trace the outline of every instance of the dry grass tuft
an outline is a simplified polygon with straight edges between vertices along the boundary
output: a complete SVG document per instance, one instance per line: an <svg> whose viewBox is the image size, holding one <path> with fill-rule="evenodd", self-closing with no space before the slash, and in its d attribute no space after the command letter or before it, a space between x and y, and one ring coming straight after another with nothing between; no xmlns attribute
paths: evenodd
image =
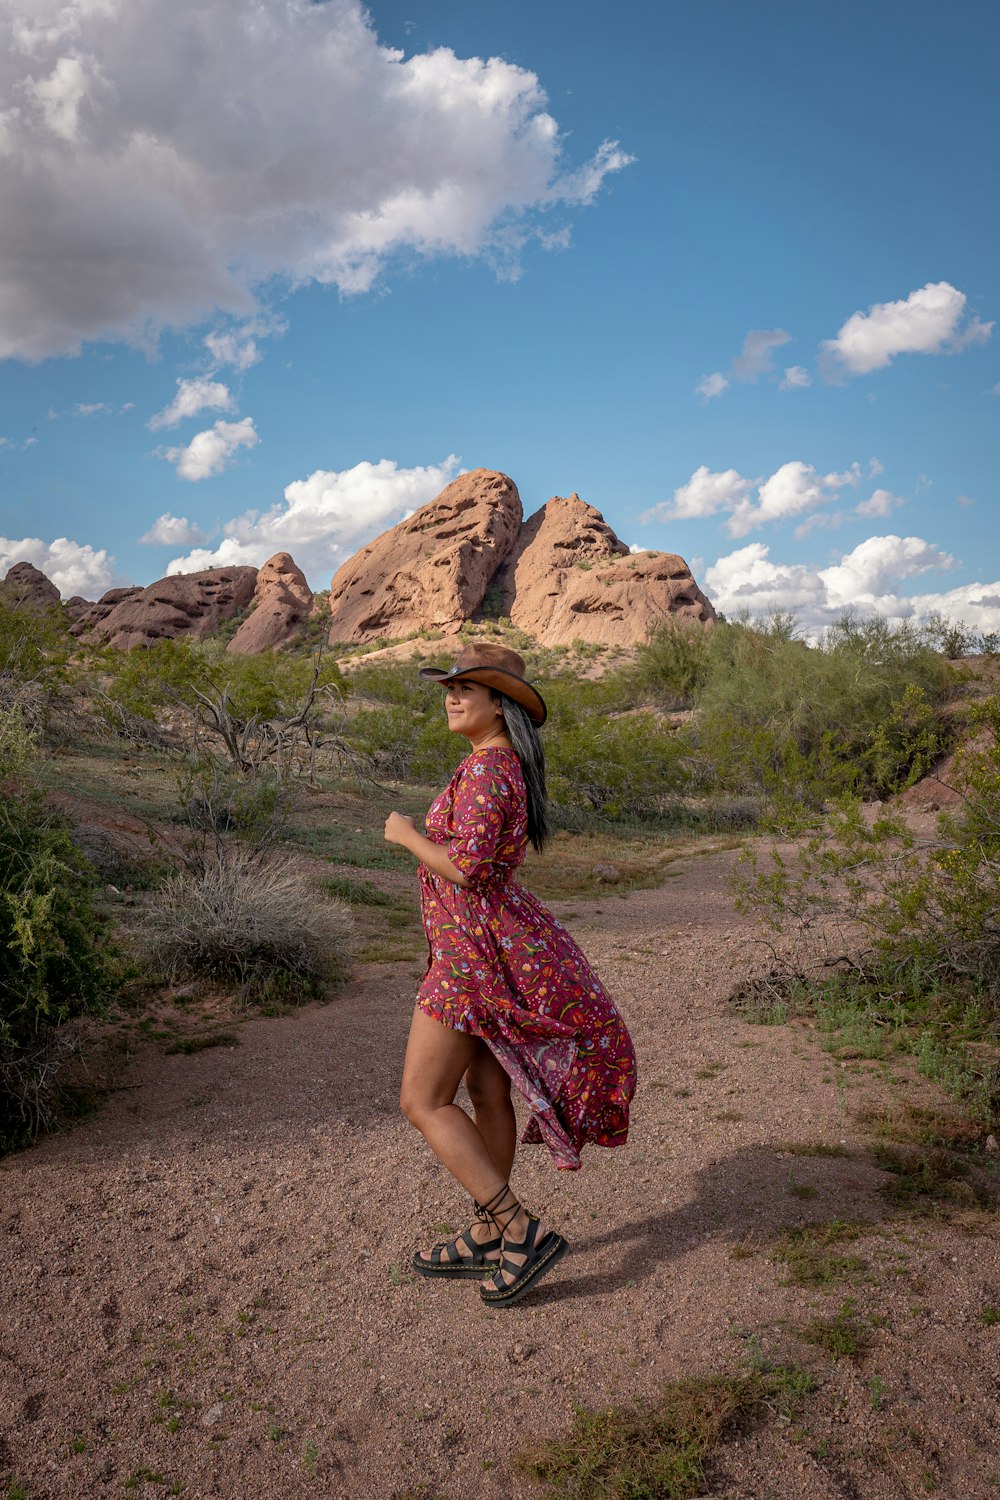
<svg viewBox="0 0 1000 1500"><path fill-rule="evenodd" d="M228 849L202 873L186 872L170 877L149 900L137 937L148 967L171 981L194 979L234 984L240 999L250 1003L270 998L299 999L313 996L345 980L353 948L353 928L349 910L340 902L324 898L290 860L279 857L266 862L239 849Z"/></svg>

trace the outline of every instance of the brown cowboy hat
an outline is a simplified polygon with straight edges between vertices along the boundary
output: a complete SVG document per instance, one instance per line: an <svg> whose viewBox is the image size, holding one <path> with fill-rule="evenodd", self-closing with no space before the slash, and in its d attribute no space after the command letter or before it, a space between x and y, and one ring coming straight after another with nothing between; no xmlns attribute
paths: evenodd
<svg viewBox="0 0 1000 1500"><path fill-rule="evenodd" d="M461 652L450 669L422 668L419 675L423 678L437 682L445 686L456 680L469 680L481 683L520 704L536 726L542 726L547 716L546 704L537 690L525 680L525 663L518 654L504 647L484 642L470 642Z"/></svg>

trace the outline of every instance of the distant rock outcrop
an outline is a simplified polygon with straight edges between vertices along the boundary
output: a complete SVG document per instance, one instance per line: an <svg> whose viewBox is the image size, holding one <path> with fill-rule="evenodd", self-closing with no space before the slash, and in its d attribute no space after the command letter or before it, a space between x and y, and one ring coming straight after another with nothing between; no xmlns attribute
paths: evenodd
<svg viewBox="0 0 1000 1500"><path fill-rule="evenodd" d="M490 585L499 592L501 610L512 622L545 644L551 644L546 633L576 569L580 574L597 566L607 566L620 557L629 557L629 550L608 525L599 511L574 493L567 498L555 496L523 523L513 551Z"/></svg>
<svg viewBox="0 0 1000 1500"><path fill-rule="evenodd" d="M265 563L257 574L250 615L239 625L226 650L235 654L258 654L282 646L313 611L314 603L313 595L304 574L288 553L280 552Z"/></svg>
<svg viewBox="0 0 1000 1500"><path fill-rule="evenodd" d="M520 530L522 508L516 485L504 474L479 468L452 481L439 496L350 558L335 575L330 591L331 642L365 642L383 635L400 636L422 628L455 629L475 614L495 573L511 552Z"/></svg>
<svg viewBox="0 0 1000 1500"><path fill-rule="evenodd" d="M89 625L83 616L73 627L73 634L86 636L89 641L121 649L150 645L159 639L183 637L202 640L220 624L248 606L254 595L258 569L248 566L204 570L196 573L172 575L143 589L114 591L126 595L113 602L102 618ZM93 609L100 609L111 598L106 595Z"/></svg>
<svg viewBox="0 0 1000 1500"><path fill-rule="evenodd" d="M333 578L329 602L331 644L368 643L383 635L398 640L428 629L453 636L468 622L501 614L543 646L595 644L633 646L665 620L706 626L716 620L715 611L681 557L665 552L630 552L597 510L574 495L555 497L525 521L516 484L501 472L478 468L455 479L433 500L350 557ZM149 645L162 638L205 638L224 622L247 610L226 649L235 654L255 654L284 647L314 612L314 598L305 575L288 553L280 552L258 569L244 566L173 575L149 586L111 589L94 604L77 597L66 603L73 636L122 649ZM12 566L0 592L39 606L59 602L56 588L30 563Z"/></svg>
<svg viewBox="0 0 1000 1500"><path fill-rule="evenodd" d="M75 609L75 620L69 632L75 636L82 636L105 620L112 610L124 600L133 598L143 591L141 586L127 586L106 591L99 600L93 603L79 599L70 600Z"/></svg>
<svg viewBox="0 0 1000 1500"><path fill-rule="evenodd" d="M699 588L683 558L664 552L642 552L621 557L610 565L572 571L565 575L562 592L548 612L545 625L536 630L531 627L530 597L511 619L545 645L569 645L576 640L609 645L632 646L645 639L651 630L669 621L702 625L716 621L716 613L710 601Z"/></svg>
<svg viewBox="0 0 1000 1500"><path fill-rule="evenodd" d="M60 605L59 590L44 573L27 561L20 561L11 567L0 585L0 598L9 605L39 610L44 610Z"/></svg>

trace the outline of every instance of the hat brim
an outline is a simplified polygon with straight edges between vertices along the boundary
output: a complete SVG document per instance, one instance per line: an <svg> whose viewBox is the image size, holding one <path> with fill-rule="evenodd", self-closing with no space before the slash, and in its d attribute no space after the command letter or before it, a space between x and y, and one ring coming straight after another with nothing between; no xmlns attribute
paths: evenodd
<svg viewBox="0 0 1000 1500"><path fill-rule="evenodd" d="M497 667L483 666L475 666L456 671L434 668L420 668L419 676L444 686L465 680L478 682L489 687L520 704L537 727L543 725L547 717L547 709L543 699L536 689L516 674Z"/></svg>

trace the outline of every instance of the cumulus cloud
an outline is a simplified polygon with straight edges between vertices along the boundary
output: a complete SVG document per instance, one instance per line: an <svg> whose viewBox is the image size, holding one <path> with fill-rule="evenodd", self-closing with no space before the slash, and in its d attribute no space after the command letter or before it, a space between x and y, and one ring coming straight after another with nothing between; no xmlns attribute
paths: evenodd
<svg viewBox="0 0 1000 1500"><path fill-rule="evenodd" d="M230 366L241 373L258 363L262 357L258 341L265 338L281 338L288 330L288 325L283 319L272 314L266 314L245 321L229 329L218 329L209 333L203 341L211 356L214 367Z"/></svg>
<svg viewBox="0 0 1000 1500"><path fill-rule="evenodd" d="M184 517L176 517L168 512L158 517L149 530L137 539L140 543L179 546L196 545L208 540L208 534Z"/></svg>
<svg viewBox="0 0 1000 1500"><path fill-rule="evenodd" d="M795 460L784 464L766 480L744 478L736 469L713 473L705 466L699 467L688 482L676 489L672 500L655 506L641 517L644 522L704 518L720 512L728 513L725 525L730 535L738 537L769 523L805 514L829 503L844 486L856 486L861 479L860 467L856 462L845 472L819 475L813 466Z"/></svg>
<svg viewBox="0 0 1000 1500"><path fill-rule="evenodd" d="M783 328L772 330L750 330L745 337L741 354L732 360L732 370L738 380L746 382L754 382L760 374L769 372L773 369L772 350L789 342L790 336Z"/></svg>
<svg viewBox="0 0 1000 1500"><path fill-rule="evenodd" d="M112 408L106 403L102 401L91 403L79 403L74 406L74 414L85 416L110 414Z"/></svg>
<svg viewBox="0 0 1000 1500"><path fill-rule="evenodd" d="M216 421L212 427L199 433L185 446L166 449L162 455L176 466L178 477L191 481L197 481L222 473L240 447L254 448L260 439L251 416L236 422Z"/></svg>
<svg viewBox="0 0 1000 1500"><path fill-rule="evenodd" d="M746 479L734 469L714 472L703 464L692 475L687 483L677 488L671 501L659 503L641 516L641 521L660 520L664 521L705 518L723 510L733 510L744 503L753 485L753 481Z"/></svg>
<svg viewBox="0 0 1000 1500"><path fill-rule="evenodd" d="M812 382L809 373L804 367L797 365L785 368L782 380L779 385L779 389L786 390L805 388L810 386Z"/></svg>
<svg viewBox="0 0 1000 1500"><path fill-rule="evenodd" d="M31 537L18 540L0 537L0 577L4 577L11 566L20 561L27 561L42 571L56 586L64 598L79 595L95 599L113 585L115 559L105 551L62 537L50 542Z"/></svg>
<svg viewBox="0 0 1000 1500"><path fill-rule="evenodd" d="M905 503L904 499L885 489L877 488L868 499L858 504L855 508L855 513L862 516L869 517L885 518Z"/></svg>
<svg viewBox="0 0 1000 1500"><path fill-rule="evenodd" d="M164 409L149 420L148 427L153 430L176 425L183 420L194 416L207 409L231 410L233 399L227 385L205 377L179 378L176 383L178 388L175 397Z"/></svg>
<svg viewBox="0 0 1000 1500"><path fill-rule="evenodd" d="M708 400L720 395L728 388L730 383L727 377L720 372L714 372L701 378L695 386L695 392Z"/></svg>
<svg viewBox="0 0 1000 1500"><path fill-rule="evenodd" d="M996 609L996 622L1000 625L1000 584L964 586L947 592L903 595L899 586L930 571L947 571L955 565L952 556L924 538L889 535L869 537L833 565L823 568L805 564L772 563L768 546L756 541L720 559L705 572L704 587L718 608L731 615L743 608L756 612L790 608L798 613L805 628L818 631L849 608L863 615L879 613L893 619L917 618L935 610L991 628L989 610ZM978 599L981 618L963 611L971 610Z"/></svg>
<svg viewBox="0 0 1000 1500"><path fill-rule="evenodd" d="M223 541L213 549L197 549L170 562L167 573L195 571L211 567L242 564L259 566L278 550L289 551L315 587L326 587L331 575L352 552L436 496L457 472L459 460L452 454L440 465L400 469L393 461L363 462L343 471L316 471L305 479L292 482L285 488L283 500L264 512L250 511L225 523Z"/></svg>
<svg viewBox="0 0 1000 1500"><path fill-rule="evenodd" d="M736 381L754 383L759 375L771 372L773 368L772 351L790 340L790 335L783 329L768 330L750 330L744 340L741 353L731 361L730 372ZM695 387L695 392L707 400L722 395L731 385L731 378L720 370L700 378ZM804 383L810 383L807 376Z"/></svg>
<svg viewBox="0 0 1000 1500"><path fill-rule="evenodd" d="M0 7L0 98L13 101L0 118L0 267L0 357L36 358L78 352L83 341L98 338L148 339L164 326L191 324L219 311L244 319L257 313L256 290L272 279L333 284L346 294L366 291L394 255L485 256L509 272L526 240L544 229L551 244L565 242L550 214L592 202L605 180L632 160L615 142L606 142L581 166L567 164L562 136L537 75L500 58L461 58L445 47L413 56L380 45L362 0L261 0L250 6L242 0L87 0L45 0L39 11L5 0Z"/></svg>
<svg viewBox="0 0 1000 1500"><path fill-rule="evenodd" d="M965 322L967 296L947 282L928 283L901 301L874 304L867 313L855 312L845 322L834 339L825 341L822 346L824 368L829 378L863 374L886 367L900 353L955 353L972 344L985 342L991 335L993 324L981 322L975 315Z"/></svg>

